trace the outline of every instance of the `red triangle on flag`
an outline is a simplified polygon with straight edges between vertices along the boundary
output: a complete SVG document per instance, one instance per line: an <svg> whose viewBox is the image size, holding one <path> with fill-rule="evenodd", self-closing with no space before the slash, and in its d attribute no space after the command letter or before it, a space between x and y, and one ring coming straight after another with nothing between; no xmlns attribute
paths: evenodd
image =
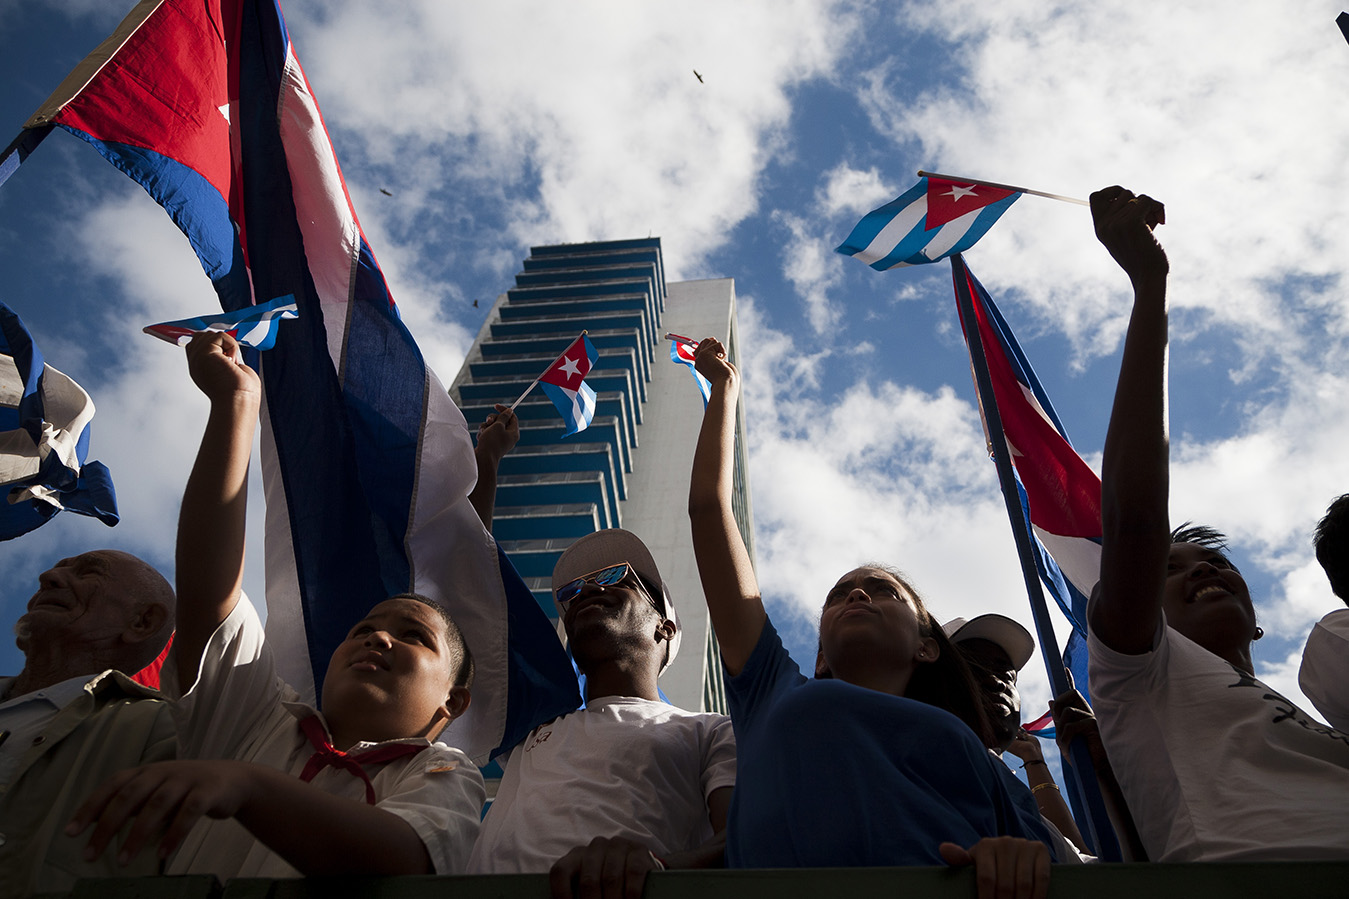
<svg viewBox="0 0 1349 899"><path fill-rule="evenodd" d="M928 182L926 225L924 230L933 230L961 216L983 208L1019 192L1014 190L992 187L985 185L954 182L929 177Z"/></svg>

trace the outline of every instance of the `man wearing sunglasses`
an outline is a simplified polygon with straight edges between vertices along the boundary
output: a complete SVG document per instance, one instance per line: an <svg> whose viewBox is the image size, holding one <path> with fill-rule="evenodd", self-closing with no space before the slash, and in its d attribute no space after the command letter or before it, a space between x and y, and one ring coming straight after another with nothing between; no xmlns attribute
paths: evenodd
<svg viewBox="0 0 1349 899"><path fill-rule="evenodd" d="M677 613L650 551L634 533L612 528L579 538L559 559L552 576L554 597L574 660L585 679L586 707L536 728L509 756L501 784L470 862L470 873L550 872L554 895L640 896L646 872L669 867L705 867L722 865L723 831L735 774L735 747L729 717L681 710L661 700L656 680L674 659L681 641Z"/></svg>

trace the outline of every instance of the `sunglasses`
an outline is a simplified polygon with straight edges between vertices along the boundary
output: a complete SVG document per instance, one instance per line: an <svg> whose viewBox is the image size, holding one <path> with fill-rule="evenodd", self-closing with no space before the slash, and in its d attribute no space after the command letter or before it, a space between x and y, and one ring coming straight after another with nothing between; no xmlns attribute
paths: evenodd
<svg viewBox="0 0 1349 899"><path fill-rule="evenodd" d="M664 615L664 611L650 595L630 564L625 561L581 576L559 587L555 592L555 598L564 616L571 604L580 594L585 584L590 583L605 587L617 585L624 581L631 573L633 581L644 597L658 612Z"/></svg>

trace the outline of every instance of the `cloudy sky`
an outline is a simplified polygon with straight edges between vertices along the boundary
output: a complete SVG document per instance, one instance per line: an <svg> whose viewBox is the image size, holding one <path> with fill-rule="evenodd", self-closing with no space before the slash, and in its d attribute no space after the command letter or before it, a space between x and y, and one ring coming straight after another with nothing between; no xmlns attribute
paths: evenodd
<svg viewBox="0 0 1349 899"><path fill-rule="evenodd" d="M293 0L285 6L293 41L326 117L366 232L424 351L447 383L455 374L492 298L507 287L532 243L661 236L670 280L732 276L739 296L759 574L773 614L803 658L813 650L814 615L830 583L857 562L882 559L906 569L942 618L997 610L1030 624L1009 530L983 443L946 265L880 274L832 252L860 215L910 186L919 167L1079 196L1117 182L1165 200L1169 223L1158 233L1172 258L1172 518L1210 522L1231 534L1268 636L1255 646L1258 674L1296 697L1296 661L1311 622L1336 605L1309 548L1309 532L1330 498L1349 489L1349 304L1344 291L1349 255L1349 117L1342 113L1349 49L1333 23L1340 6L1312 0L1148 3L928 2L443 3L438 0ZM52 364L77 378L98 402L92 453L114 471L124 520L115 530L70 514L0 549L3 619L13 621L52 560L103 544L129 549L170 570L176 508L206 412L175 349L138 333L145 323L211 310L216 300L185 240L146 195L79 140L56 133L0 192L0 297L23 316ZM1024 197L967 257L1018 334L1079 450L1097 468L1131 295L1125 278L1094 240L1084 208ZM114 28L129 0L0 0L0 139L7 140L78 60ZM1048 699L1045 673L1034 662L1022 676L1033 715ZM14 672L22 660L11 644L0 649L0 671Z"/></svg>

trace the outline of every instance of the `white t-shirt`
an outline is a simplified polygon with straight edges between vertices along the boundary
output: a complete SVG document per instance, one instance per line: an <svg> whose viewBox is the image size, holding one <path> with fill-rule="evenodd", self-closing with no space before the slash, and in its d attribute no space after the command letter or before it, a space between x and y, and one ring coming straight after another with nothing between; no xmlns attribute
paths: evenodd
<svg viewBox="0 0 1349 899"><path fill-rule="evenodd" d="M1104 646L1093 632L1089 635L1090 687L1102 737L1146 851L1152 861L1247 861L1349 858L1349 737L1312 719L1265 684L1165 626L1161 620L1152 651L1138 655L1121 654Z"/></svg>
<svg viewBox="0 0 1349 899"><path fill-rule="evenodd" d="M1299 684L1305 695L1332 726L1349 734L1349 609L1341 609L1327 614L1313 627L1306 644L1299 673Z"/></svg>
<svg viewBox="0 0 1349 899"><path fill-rule="evenodd" d="M731 720L720 714L689 712L661 702L629 697L606 697L541 726L513 749L469 863L469 873L542 873L570 849L588 844L594 837L625 837L645 845L660 857L698 847L713 836L706 801L713 790L734 785L736 756Z"/></svg>
<svg viewBox="0 0 1349 899"><path fill-rule="evenodd" d="M234 610L212 636L203 654L197 681L173 706L181 759L232 759L254 762L298 777L315 750L298 723L317 710L299 701L296 693L279 679L256 612L246 597L241 597ZM423 751L381 765L365 766L373 785L377 807L403 818L419 834L438 874L463 873L476 834L485 793L480 772L461 751L420 737L387 742L423 745ZM166 874L213 873L223 880L235 877L297 877L301 874L234 820L203 819L190 832L168 865ZM346 769L325 766L310 783L324 792L365 803L365 782ZM177 655L172 651L160 677L165 693L177 698ZM381 744L360 742L346 750L353 754Z"/></svg>

